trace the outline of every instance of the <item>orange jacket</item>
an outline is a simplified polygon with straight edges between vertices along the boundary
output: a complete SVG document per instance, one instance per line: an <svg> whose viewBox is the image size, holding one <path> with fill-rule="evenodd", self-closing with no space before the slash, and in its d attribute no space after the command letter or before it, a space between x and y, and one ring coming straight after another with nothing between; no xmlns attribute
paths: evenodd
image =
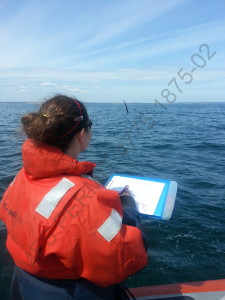
<svg viewBox="0 0 225 300"><path fill-rule="evenodd" d="M93 170L95 164L88 162L79 162L63 153L59 149L46 145L37 147L28 139L23 146L23 167L6 191L0 204L0 217L6 225L8 234L6 245L17 266L37 276L54 279L70 279L85 278L100 286L106 286L120 282L132 274L143 268L147 262L147 255L143 244L141 232L138 228L122 224L123 213L119 196L117 192L108 190L92 179L81 176Z"/></svg>

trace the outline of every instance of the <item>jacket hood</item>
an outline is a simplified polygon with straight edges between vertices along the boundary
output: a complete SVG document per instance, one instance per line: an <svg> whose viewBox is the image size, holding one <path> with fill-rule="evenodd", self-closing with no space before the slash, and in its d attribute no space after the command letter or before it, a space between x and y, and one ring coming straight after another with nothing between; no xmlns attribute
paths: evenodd
<svg viewBox="0 0 225 300"><path fill-rule="evenodd" d="M23 164L25 171L35 179L39 178L43 178L65 174L70 175L75 175L79 176L83 174L86 174L92 171L97 164L88 161L80 162L64 153L56 147L45 144L37 145L28 138L24 143L22 147L22 152Z"/></svg>

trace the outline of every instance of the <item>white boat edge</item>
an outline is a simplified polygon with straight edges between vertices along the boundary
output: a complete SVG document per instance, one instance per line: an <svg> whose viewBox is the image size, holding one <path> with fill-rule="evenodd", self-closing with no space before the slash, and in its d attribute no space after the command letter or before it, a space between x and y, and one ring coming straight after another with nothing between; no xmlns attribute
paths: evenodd
<svg viewBox="0 0 225 300"><path fill-rule="evenodd" d="M149 286L134 288L129 289L135 297L138 300L168 299L169 300L225 300L225 279L221 279L219 280L214 280L194 282L183 283L169 284L163 285Z"/></svg>

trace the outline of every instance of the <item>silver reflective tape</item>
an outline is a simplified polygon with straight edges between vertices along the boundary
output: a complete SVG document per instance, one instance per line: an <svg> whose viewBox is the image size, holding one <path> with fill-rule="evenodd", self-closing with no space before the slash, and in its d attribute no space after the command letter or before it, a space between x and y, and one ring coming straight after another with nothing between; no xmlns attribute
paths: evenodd
<svg viewBox="0 0 225 300"><path fill-rule="evenodd" d="M15 181L16 178L19 172L15 175L15 176L13 180L10 184L11 187Z"/></svg>
<svg viewBox="0 0 225 300"><path fill-rule="evenodd" d="M112 211L110 215L104 223L98 228L98 232L109 242L113 239L120 230L121 228L122 222L122 218L118 212L114 209L112 209Z"/></svg>
<svg viewBox="0 0 225 300"><path fill-rule="evenodd" d="M75 185L76 184L72 182L66 178L64 178L46 194L37 207L35 211L42 215L43 216L48 219L54 210L61 199L67 192L67 191Z"/></svg>

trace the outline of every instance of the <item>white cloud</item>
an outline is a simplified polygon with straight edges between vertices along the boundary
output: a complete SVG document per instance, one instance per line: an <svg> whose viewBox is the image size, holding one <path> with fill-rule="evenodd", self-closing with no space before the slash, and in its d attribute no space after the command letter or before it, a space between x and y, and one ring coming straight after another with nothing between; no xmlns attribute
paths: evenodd
<svg viewBox="0 0 225 300"><path fill-rule="evenodd" d="M27 92L27 89L20 88L19 90L18 88L18 92L23 92L21 93Z"/></svg>
<svg viewBox="0 0 225 300"><path fill-rule="evenodd" d="M81 46L84 48L108 41L109 40L122 35L126 32L131 31L138 27L155 19L167 13L173 9L177 6L182 4L186 0L182 0L160 1L155 0L147 1L132 1L126 2L128 1L122 2L120 0L118 7L118 3L114 3L101 9L101 13L98 17L98 24L101 23L105 26L101 26L95 35L85 43Z"/></svg>
<svg viewBox="0 0 225 300"><path fill-rule="evenodd" d="M44 66L51 66L57 63L63 62L67 62L67 66L78 63L84 52L87 54L96 47L102 48L102 43L115 42L115 39L121 38L125 34L165 14L169 11L182 4L186 0L173 0L169 1L145 0L140 1L132 0L130 1L108 2L104 4L100 1L90 3L90 7L84 10L84 4L73 3L72 0L67 7L63 4L39 0L37 1L28 1L23 4L18 5L18 10L12 10L12 15L3 22L0 21L0 38L2 47L0 49L0 66L34 66L39 65ZM61 21L61 12L69 16ZM74 9L75 16L69 12ZM57 17L59 19L56 23Z"/></svg>
<svg viewBox="0 0 225 300"><path fill-rule="evenodd" d="M81 50L77 49L74 53L58 58L53 58L51 62L55 66L70 66L70 68L83 69L114 69L119 67L121 68L129 66L132 67L138 63L143 66L152 62L158 62L160 65L161 58L167 58L169 65L170 61L170 58L183 57L183 60L188 59L187 52L191 49L198 51L198 48L201 44L206 43L210 45L221 42L224 43L225 39L225 20L217 20L215 21L207 22L193 26L185 27L175 30L169 30L156 34L152 34L148 33L144 36L127 39L117 40L97 47L85 48Z"/></svg>
<svg viewBox="0 0 225 300"><path fill-rule="evenodd" d="M45 86L57 86L57 84L56 83L48 82L44 82L40 85Z"/></svg>
<svg viewBox="0 0 225 300"><path fill-rule="evenodd" d="M68 82L79 82L86 85L89 84L98 83L97 85L99 88L101 82L111 81L157 81L160 79L167 79L171 70L172 69L156 70L151 70L147 71L139 69L120 69L112 71L89 71L61 69L37 68L24 69L22 68L14 69L16 68L5 68L1 71L0 67L0 77L3 81L8 79L16 81L29 82L36 83L40 81L40 80L51 79L58 82L57 84L46 81L43 82L39 85L46 86L60 86L60 82L63 88L72 88L74 87L65 83Z"/></svg>
<svg viewBox="0 0 225 300"><path fill-rule="evenodd" d="M168 57L168 63L170 58L171 57L180 56L185 55L187 50L195 47L197 52L199 46L204 43L210 44L221 41L224 42L225 38L225 20L218 20L220 21L209 22L194 26L187 27L174 31L168 31L158 35L145 37L145 38L134 39L126 42L118 42L108 47L99 49L92 53L85 52L76 60L76 68L84 68L88 65L89 68L98 68L102 66L110 68L114 65L130 65L141 60L143 65L147 62L160 61L160 57Z"/></svg>
<svg viewBox="0 0 225 300"><path fill-rule="evenodd" d="M112 71L90 71L61 69L37 68L24 69L20 68L17 69L13 68L4 68L4 70L0 70L0 79L4 82L13 80L15 82L20 81L30 85L42 81L40 85L43 86L58 86L66 89L73 88L75 86L67 83L82 83L82 85L95 84L94 86L100 88L102 83L109 81L129 82L133 81L138 82L156 82L169 80L176 75L177 70L171 66L169 67L148 70L136 69L119 69ZM225 78L225 68L213 68L207 69L207 66L203 69L196 70L196 74L201 71L201 79L199 75L199 80L210 80L214 77L214 80ZM57 84L50 81L43 81L48 78L58 82Z"/></svg>
<svg viewBox="0 0 225 300"><path fill-rule="evenodd" d="M91 94L99 95L104 99L107 94L109 99L117 92L117 97L124 92L135 96L136 91L143 96L151 89L156 89L159 93L177 74L180 67L189 72L194 66L190 59L192 54L199 53L207 62L204 68L197 68L193 76L192 88L199 89L199 94L207 84L213 89L216 85L222 96L224 91L225 69L224 60L225 22L219 13L219 4L206 4L207 10L199 4L193 3L193 9L187 0L139 0L127 0L105 2L100 0L93 1L89 0L86 8L87 1L69 1L69 5L62 5L60 1L50 1L38 0L36 1L26 1L16 6L0 19L0 38L2 47L0 49L0 65L1 93L9 92L17 94L28 92L29 96L55 92L75 93L86 94L86 99ZM209 44L210 52L217 51L215 57L210 61L206 59L207 55L206 51L200 53L199 46L204 43ZM180 79L179 84L184 85L188 90L190 86ZM211 14L210 7L219 14ZM72 8L75 8L75 16ZM194 11L193 15L187 15Z"/></svg>
<svg viewBox="0 0 225 300"><path fill-rule="evenodd" d="M67 91L74 92L83 94L87 94L88 92L84 90L79 89L70 87L71 88L66 88L69 90Z"/></svg>

